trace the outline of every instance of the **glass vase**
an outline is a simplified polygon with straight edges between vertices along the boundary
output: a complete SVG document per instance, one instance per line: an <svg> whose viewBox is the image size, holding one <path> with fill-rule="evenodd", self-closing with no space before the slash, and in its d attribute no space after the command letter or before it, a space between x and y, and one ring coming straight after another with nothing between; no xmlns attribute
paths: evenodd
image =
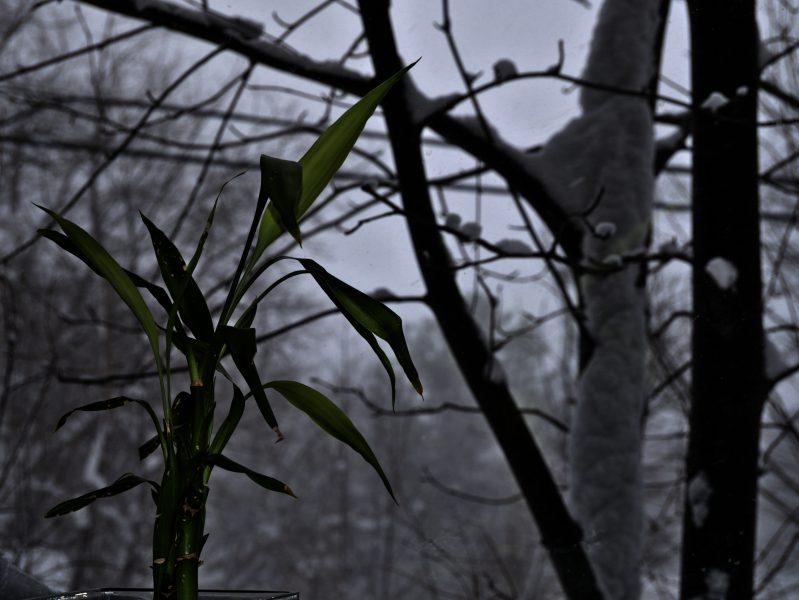
<svg viewBox="0 0 799 600"><path fill-rule="evenodd" d="M29 599L30 600L153 600L153 589L139 588L104 588L92 590L56 593ZM227 590L199 590L199 600L299 600L299 594L294 592L274 591L249 591Z"/></svg>

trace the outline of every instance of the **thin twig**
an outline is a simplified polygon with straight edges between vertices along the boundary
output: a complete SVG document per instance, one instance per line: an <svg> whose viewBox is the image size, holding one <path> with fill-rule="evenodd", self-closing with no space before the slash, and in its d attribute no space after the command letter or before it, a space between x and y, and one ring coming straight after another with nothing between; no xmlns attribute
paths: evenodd
<svg viewBox="0 0 799 600"><path fill-rule="evenodd" d="M142 33L155 29L155 25L149 24L122 33L117 35L63 54L29 65L20 67L12 71L0 74L0 82L8 81L19 76L37 71L47 67L55 65L97 50L101 50L121 41L132 38Z"/></svg>
<svg viewBox="0 0 799 600"><path fill-rule="evenodd" d="M312 378L312 382L325 387L335 394L346 394L355 396L377 416L402 417L413 417L443 413L449 411L468 414L482 414L482 410L477 406L464 405L446 401L436 406L401 410L386 409L371 401L361 388L336 385L318 378ZM562 433L569 433L569 427L560 420L543 410L531 407L522 407L518 409L521 414L538 417L549 424Z"/></svg>
<svg viewBox="0 0 799 600"><path fill-rule="evenodd" d="M170 235L170 239L175 239L183 225L185 219L193 207L212 164L214 157L220 146L221 140L224 134L232 114L241 97L242 93L253 70L255 65L251 62L246 69L240 76L241 81L232 98L225 115L222 119L218 127L212 144L207 154L199 174L190 194L188 199L177 218Z"/></svg>
<svg viewBox="0 0 799 600"><path fill-rule="evenodd" d="M523 495L519 493L504 497L498 498L490 498L479 495L461 491L448 486L433 476L429 469L425 467L423 470L422 483L428 484L449 496L474 503L489 506L504 506L517 503L523 499Z"/></svg>
<svg viewBox="0 0 799 600"><path fill-rule="evenodd" d="M152 103L139 120L137 124L121 143L109 153L105 160L99 166L95 168L81 187L60 207L56 210L60 215L64 215L71 210L83 196L94 184L102 173L106 171L117 158L124 153L155 110L170 94L203 65L225 50L225 46L219 46L202 57L190 66L173 81L158 97L154 98ZM40 237L36 234L15 248L0 259L0 265L7 265L18 256L35 244ZM52 226L54 220L48 219L41 226L45 228Z"/></svg>

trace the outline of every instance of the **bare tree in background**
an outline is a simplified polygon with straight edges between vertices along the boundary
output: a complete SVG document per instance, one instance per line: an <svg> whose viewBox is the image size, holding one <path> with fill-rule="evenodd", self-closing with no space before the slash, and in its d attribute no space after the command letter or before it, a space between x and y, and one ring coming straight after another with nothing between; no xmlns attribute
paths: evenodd
<svg viewBox="0 0 799 600"><path fill-rule="evenodd" d="M423 298L393 298L427 305L476 404L503 453L566 598L635 600L641 593L696 598L790 597L797 575L786 568L799 540L797 482L788 466L798 450L796 389L799 316L795 314L796 255L790 244L798 220L796 40L790 2L689 2L691 91L684 100L662 91L661 62L670 6L669 0L604 0L598 16L585 71L579 76L565 72L563 48L555 65L520 73L511 60L495 57L493 79L477 78L461 52L456 5L445 0L420 18L436 24L449 49L462 84L454 95L431 99L408 77L382 107L387 132L366 132L358 170L347 170L306 228L311 232L364 228L392 215L404 217L425 290ZM88 0L72 3L9 3L2 36L0 160L4 170L2 216L19 221L26 174L45 156L68 157L81 167L64 175L61 210L107 215L156 201L151 191L138 195L125 168L150 178L153 164L172 164L176 173L194 166L189 179L163 178L158 196L181 197L161 207L177 232L221 181L253 161L244 150L266 149L322 127L346 95L358 96L409 61L400 52L388 0L325 0L288 22L276 17L278 35L266 34L260 24L195 3ZM543 145L534 139L522 150L506 142L480 103L484 93L528 79L556 80L580 87L580 114ZM557 339L575 339L558 370L567 376L559 397L574 400L568 419L555 420L548 405L519 383L526 367L500 352L515 339L542 327ZM6 362L2 409L10 399L21 330L14 297L46 286L24 275L35 267L31 227L2 229ZM192 61L163 70L146 95L130 88L124 53L143 36L164 36L154 28L196 39ZM319 121L268 116L241 107L257 94L307 96L302 90L250 83L263 67L331 88ZM349 14L356 35L337 62L317 60L289 46L290 37L320 24L330 9ZM43 33L37 57L14 42L20 31L45 31L49 21L73 10L86 45L73 51ZM501 289L522 284L530 298L540 297L539 285L548 285L560 302L555 312L529 315L509 327ZM516 238L496 241L480 234L489 186L511 206ZM425 150L445 148L469 157L477 168L433 179L426 171ZM93 94L60 89L52 68L80 61L87 66ZM197 83L210 64L228 55L239 56L225 81ZM474 191L478 218L465 224L451 203L464 189ZM80 12L86 4L127 18L117 23ZM393 164L373 151L381 135L390 143ZM145 376L106 366L112 380ZM361 188L357 201L343 207L336 199ZM532 276L518 276L505 264L523 264ZM359 59L369 59L370 76L354 68ZM522 586L505 595L520 598L534 588ZM559 462L568 464L568 482L560 481ZM116 320L102 311L92 317L96 323ZM542 352L524 358L529 364L544 360ZM117 61L102 58L112 49L120 49ZM432 597L441 592L432 580L426 589ZM131 187L111 203L117 186ZM459 594L481 596L467 585Z"/></svg>

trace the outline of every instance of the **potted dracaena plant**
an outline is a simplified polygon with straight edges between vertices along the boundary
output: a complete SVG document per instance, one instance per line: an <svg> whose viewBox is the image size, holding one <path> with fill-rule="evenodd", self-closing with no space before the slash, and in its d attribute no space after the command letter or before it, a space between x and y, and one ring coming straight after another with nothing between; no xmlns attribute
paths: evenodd
<svg viewBox="0 0 799 600"><path fill-rule="evenodd" d="M337 279L312 259L266 255L267 248L285 231L301 242L298 222L343 163L367 121L390 88L410 68L411 64L372 90L329 127L298 162L260 156L261 186L249 233L215 325L206 300L193 276L211 227L219 198L215 201L191 258L186 263L175 244L151 221L143 216L165 289L124 268L84 229L53 211L44 208L63 232L43 228L39 233L73 255L107 281L132 312L147 337L155 361L160 385L162 415L148 401L122 396L84 405L63 415L56 425L60 429L76 411L103 411L135 403L150 415L156 434L138 450L141 458L159 449L164 462L160 483L128 472L108 486L61 503L47 512L46 517L61 516L80 509L98 499L116 495L142 484L150 485L156 506L153 536L153 599L197 600L198 596L198 566L206 537L204 527L209 480L213 467L242 474L268 490L293 496L291 488L281 481L234 462L223 453L238 423L250 397L279 440L282 436L267 393L275 392L308 416L327 433L350 446L374 468L391 496L392 488L373 451L345 413L319 391L297 381L261 381L254 360L257 336L252 325L259 305L279 284L302 273L310 276L377 355L388 374L394 403L395 377L391 362L375 338L386 341L411 384L421 395L422 387L407 347L400 318L380 302ZM228 379L233 392L229 412L214 431L215 379L217 372ZM298 262L299 268L278 278L254 297L248 292L271 266L282 261ZM191 380L176 394L170 366L173 349L184 358ZM139 289L146 291L164 311L166 321L160 327ZM248 388L246 395L221 362L228 355Z"/></svg>

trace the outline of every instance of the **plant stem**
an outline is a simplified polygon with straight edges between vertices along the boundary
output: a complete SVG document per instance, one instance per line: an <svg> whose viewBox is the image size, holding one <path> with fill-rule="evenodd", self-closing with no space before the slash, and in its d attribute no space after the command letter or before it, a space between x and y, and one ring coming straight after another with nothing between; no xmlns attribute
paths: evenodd
<svg viewBox="0 0 799 600"><path fill-rule="evenodd" d="M160 490L158 495L153 540L153 580L155 599L160 600L170 597L174 593L175 587L175 571L174 566L175 556L176 520L179 499L178 486L179 477L177 460L173 450L170 446Z"/></svg>
<svg viewBox="0 0 799 600"><path fill-rule="evenodd" d="M198 588L198 569L200 562L200 554L202 549L205 514L205 502L207 495L207 487L202 486L202 469L196 476L188 494L184 498L180 515L176 563L177 600L197 600Z"/></svg>

